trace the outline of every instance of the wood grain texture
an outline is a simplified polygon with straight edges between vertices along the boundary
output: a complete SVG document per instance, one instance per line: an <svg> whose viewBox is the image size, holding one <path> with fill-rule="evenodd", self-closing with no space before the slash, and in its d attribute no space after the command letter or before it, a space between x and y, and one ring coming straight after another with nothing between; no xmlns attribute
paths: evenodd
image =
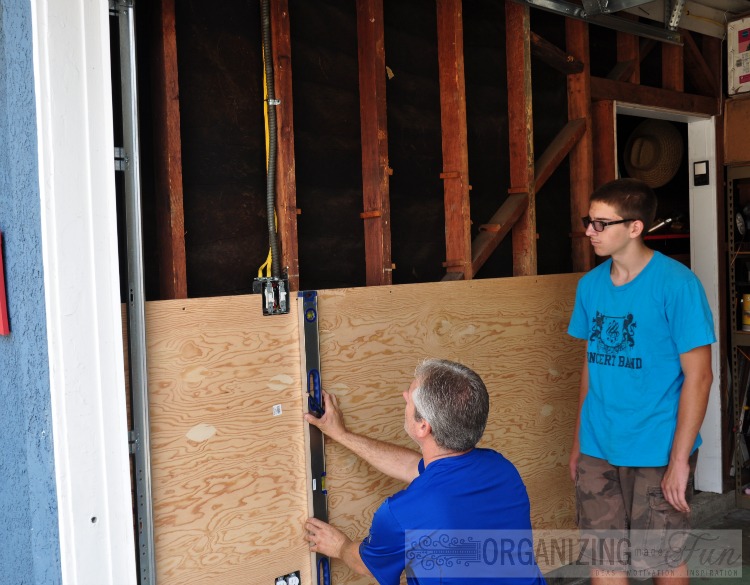
<svg viewBox="0 0 750 585"><path fill-rule="evenodd" d="M240 296L146 303L157 580L162 585L271 583L273 578L300 569L303 583L312 583L310 557L301 526L308 513L297 307L287 316L262 317L258 296ZM573 528L573 487L568 478L567 462L575 418L582 345L566 333L579 275L573 274L319 291L321 371L323 387L338 396L350 429L373 437L411 446L403 429L404 405L401 393L408 387L419 359L432 356L457 360L475 369L485 380L491 395L491 415L482 445L502 451L519 469L528 488L535 530ZM330 521L356 540L366 536L374 513L383 500L405 486L382 475L333 441L326 441L327 481ZM358 585L371 582L333 562L332 583ZM282 415L272 416L273 406L281 405Z"/></svg>
<svg viewBox="0 0 750 585"><path fill-rule="evenodd" d="M469 191L468 138L467 133L462 4L461 0L437 0L437 31L442 142L444 191L446 259L445 265L447 273L462 273L464 279L472 279L471 254L471 224Z"/></svg>
<svg viewBox="0 0 750 585"><path fill-rule="evenodd" d="M501 451L517 466L526 483L532 505L532 522L536 530L574 527L573 486L568 477L568 459L576 413L582 344L566 334L579 274L572 274L319 291L321 370L323 386L338 397L350 429L372 437L412 447L403 429L404 405L401 393L408 387L419 359L439 356L464 363L482 375L491 395L491 413L482 445ZM405 486L380 474L331 440L326 445L330 521L354 539L365 538L375 511L385 498ZM358 585L370 582L349 572L341 563L333 562L333 582Z"/></svg>
<svg viewBox="0 0 750 585"><path fill-rule="evenodd" d="M157 580L162 585L272 583L274 577L301 569L302 583L310 583L309 551L301 528L307 515L300 374L296 306L290 315L262 317L259 297L245 296L148 303L146 312L151 429L153 498ZM273 416L274 405L281 405L282 414Z"/></svg>
<svg viewBox="0 0 750 585"><path fill-rule="evenodd" d="M537 273L537 255L535 163L533 137L530 30L530 16L529 7L512 2L505 2L506 30L506 55L508 82L508 123L509 127L510 181L509 193L527 193L528 202L519 218L514 224L512 230L513 260L513 276L533 275Z"/></svg>

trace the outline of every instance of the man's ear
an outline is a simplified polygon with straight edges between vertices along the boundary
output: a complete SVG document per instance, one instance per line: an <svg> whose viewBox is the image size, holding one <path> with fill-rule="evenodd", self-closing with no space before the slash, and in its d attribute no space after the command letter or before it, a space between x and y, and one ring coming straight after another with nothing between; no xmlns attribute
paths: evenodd
<svg viewBox="0 0 750 585"><path fill-rule="evenodd" d="M417 437L424 438L430 435L432 431L431 426L427 420L423 418L419 423L416 429Z"/></svg>

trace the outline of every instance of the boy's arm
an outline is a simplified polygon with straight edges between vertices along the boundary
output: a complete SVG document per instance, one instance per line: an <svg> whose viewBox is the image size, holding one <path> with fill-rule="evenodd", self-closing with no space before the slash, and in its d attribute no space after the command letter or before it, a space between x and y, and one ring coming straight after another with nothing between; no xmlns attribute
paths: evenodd
<svg viewBox="0 0 750 585"><path fill-rule="evenodd" d="M685 496L690 469L688 460L697 435L702 424L706 411L710 389L713 378L711 363L711 350L710 345L698 347L680 355L681 366L685 376L680 397L676 430L667 470L662 481L662 491L667 501L676 509L682 512L689 512L690 509Z"/></svg>
<svg viewBox="0 0 750 585"><path fill-rule="evenodd" d="M321 418L317 418L310 414L304 414L305 420L312 425L318 427L323 433L350 450L358 456L383 473L408 484L419 475L418 466L421 456L418 452L396 445L360 435L347 430L335 396L323 391L325 412Z"/></svg>
<svg viewBox="0 0 750 585"><path fill-rule="evenodd" d="M588 391L589 382L587 354L585 356L581 375L581 379L579 389L579 396L578 413L575 427L573 444L569 461L571 479L575 482L579 456L580 456L580 443L579 439L581 410Z"/></svg>

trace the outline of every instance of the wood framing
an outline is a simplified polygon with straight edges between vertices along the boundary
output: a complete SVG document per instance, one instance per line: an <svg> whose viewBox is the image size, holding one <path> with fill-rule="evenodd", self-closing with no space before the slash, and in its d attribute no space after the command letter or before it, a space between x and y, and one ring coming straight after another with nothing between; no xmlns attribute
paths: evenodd
<svg viewBox="0 0 750 585"><path fill-rule="evenodd" d="M615 77L609 77L622 81L638 84L640 83L640 52L639 37L634 35L622 32L617 32L617 69L619 74Z"/></svg>
<svg viewBox="0 0 750 585"><path fill-rule="evenodd" d="M570 120L566 125L556 136L535 164L535 190L538 192L543 186L562 161L568 155L570 151L584 135L586 131L586 123L585 119L578 119L576 120Z"/></svg>
<svg viewBox="0 0 750 585"><path fill-rule="evenodd" d="M591 99L596 100L613 100L657 108L670 109L688 113L702 114L708 116L719 114L719 104L716 98L684 93L670 90L632 84L591 76L590 81Z"/></svg>
<svg viewBox="0 0 750 585"><path fill-rule="evenodd" d="M390 202L389 197L389 172L386 100L385 50L383 14L383 0L357 0L357 19L362 157L363 199L364 211L361 215L364 222L365 254L366 258L366 282L368 286L390 284L392 280Z"/></svg>
<svg viewBox="0 0 750 585"><path fill-rule="evenodd" d="M713 54L710 61L706 59L701 51L696 44L692 35L687 31L681 31L684 44L685 65L686 63L685 71L691 81L698 91L703 95L712 96L717 98L721 98L721 76L722 60L720 55ZM713 48L717 39L708 42L709 47ZM719 73L718 80L716 73Z"/></svg>
<svg viewBox="0 0 750 585"><path fill-rule="evenodd" d="M710 78L709 85L713 90L712 94L719 100L723 99L722 90L723 66L723 57L724 49L723 40L718 38L705 36L704 35L701 54L704 60L708 65L708 74ZM724 144L721 141L716 144ZM689 69L688 73L692 73ZM718 134L721 134L721 129Z"/></svg>
<svg viewBox="0 0 750 585"><path fill-rule="evenodd" d="M604 184L617 178L616 114L614 102L609 100L592 102L593 153L594 185L595 189ZM583 230L580 224L574 227L582 234Z"/></svg>
<svg viewBox="0 0 750 585"><path fill-rule="evenodd" d="M533 133L531 72L530 23L529 6L506 0L505 6L506 24L506 44L510 173L510 183L509 194L526 194L527 205L514 225L512 231L513 253L513 276L535 275L537 270L536 223Z"/></svg>
<svg viewBox="0 0 750 585"><path fill-rule="evenodd" d="M187 298L187 280L181 146L179 91L175 18L175 0L158 0L153 7L154 27L154 58L152 62L152 75L154 118L155 193L159 252L159 285L161 299L178 299Z"/></svg>
<svg viewBox="0 0 750 585"><path fill-rule="evenodd" d="M531 52L532 56L537 58L566 75L573 73L580 73L583 69L583 64L572 56L562 51L557 47L534 32L530 30L530 36Z"/></svg>
<svg viewBox="0 0 750 585"><path fill-rule="evenodd" d="M580 231L580 218L588 214L590 196L593 190L593 143L591 129L591 89L589 85L590 74L589 55L589 38L588 23L568 18L565 22L566 30L566 47L569 52L584 63L584 69L580 74L569 75L567 79L568 91L568 120L585 119L587 131L570 152L570 179L572 255L573 271L589 271L594 265L594 257L592 248L586 238L577 236Z"/></svg>
<svg viewBox="0 0 750 585"><path fill-rule="evenodd" d="M684 92L684 69L683 46L666 43L661 44L662 57L661 61L662 67L662 87L665 89Z"/></svg>
<svg viewBox="0 0 750 585"><path fill-rule="evenodd" d="M469 193L470 188L469 179L463 40L462 0L437 0L437 28L442 137L443 171L440 176L444 183L446 259L444 265L448 274L453 278L472 279L471 227Z"/></svg>
<svg viewBox="0 0 750 585"><path fill-rule="evenodd" d="M274 62L274 82L275 94L281 103L276 107L277 117L277 152L276 205L281 252L280 267L288 273L290 290L299 290L299 269L296 192L296 165L294 151L293 105L291 55L291 39L288 4L288 0L275 0L270 3L272 38L272 50Z"/></svg>
<svg viewBox="0 0 750 585"><path fill-rule="evenodd" d="M475 275L500 243L507 235L525 211L529 200L526 192L520 193L510 193L499 209L492 217L487 224L480 226L478 234L472 242L472 270Z"/></svg>

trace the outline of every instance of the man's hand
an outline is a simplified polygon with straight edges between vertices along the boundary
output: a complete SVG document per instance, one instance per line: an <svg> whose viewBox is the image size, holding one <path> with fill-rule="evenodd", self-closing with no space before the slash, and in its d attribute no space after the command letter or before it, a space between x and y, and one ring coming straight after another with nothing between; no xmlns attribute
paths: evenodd
<svg viewBox="0 0 750 585"><path fill-rule="evenodd" d="M343 419L343 415L339 409L336 396L323 391L322 392L325 413L319 418L307 412L304 416L304 420L310 424L320 429L324 434L337 441L347 432Z"/></svg>
<svg viewBox="0 0 750 585"><path fill-rule="evenodd" d="M306 538L310 544L310 550L322 554L331 558L341 559L346 545L352 542L344 533L323 521L313 518L309 518L304 525L307 532Z"/></svg>
<svg viewBox="0 0 750 585"><path fill-rule="evenodd" d="M310 517L303 526L307 532L306 538L310 544L310 551L332 558L339 559L355 572L362 575L372 575L362 560L359 551L359 545L347 537L344 533L323 521Z"/></svg>
<svg viewBox="0 0 750 585"><path fill-rule="evenodd" d="M666 500L677 510L684 513L690 512L690 508L687 502L686 497L687 484L690 472L690 466L687 460L684 463L670 462L661 483L662 492Z"/></svg>

